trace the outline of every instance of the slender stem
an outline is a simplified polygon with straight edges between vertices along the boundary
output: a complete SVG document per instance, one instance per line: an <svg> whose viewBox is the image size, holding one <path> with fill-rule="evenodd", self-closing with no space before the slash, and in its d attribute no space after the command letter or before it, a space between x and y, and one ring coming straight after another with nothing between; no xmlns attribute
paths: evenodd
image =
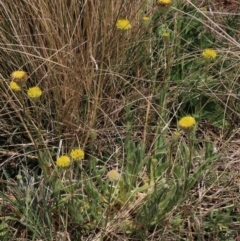
<svg viewBox="0 0 240 241"><path fill-rule="evenodd" d="M189 131L190 132L186 133L188 138L189 144L189 158L186 169L185 174L185 188L184 188L186 191L187 187L188 181L191 169L193 167L192 162L192 157L193 145L193 141L191 137L191 133L193 132Z"/></svg>
<svg viewBox="0 0 240 241"><path fill-rule="evenodd" d="M101 238L100 240L102 241L104 238L104 234L106 233L108 221L109 220L109 216L111 208L111 199L113 191L113 182L111 182L110 190L108 200L108 205L106 213L106 217L105 224L104 232L101 233Z"/></svg>

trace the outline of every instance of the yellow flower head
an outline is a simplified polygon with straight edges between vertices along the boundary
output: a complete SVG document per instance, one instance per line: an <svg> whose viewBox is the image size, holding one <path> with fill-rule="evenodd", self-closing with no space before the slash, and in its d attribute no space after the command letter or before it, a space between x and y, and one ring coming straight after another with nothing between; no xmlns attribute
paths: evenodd
<svg viewBox="0 0 240 241"><path fill-rule="evenodd" d="M208 10L206 6L202 7L199 9L202 11L207 11Z"/></svg>
<svg viewBox="0 0 240 241"><path fill-rule="evenodd" d="M121 30L127 30L131 29L131 24L129 20L125 19L119 19L116 24L116 27Z"/></svg>
<svg viewBox="0 0 240 241"><path fill-rule="evenodd" d="M67 167L70 165L70 158L67 156L63 156L65 155L61 156L57 159L56 164L57 166L62 168Z"/></svg>
<svg viewBox="0 0 240 241"><path fill-rule="evenodd" d="M177 142L181 135L180 132L176 131L174 131L172 135L172 138L173 142Z"/></svg>
<svg viewBox="0 0 240 241"><path fill-rule="evenodd" d="M187 117L184 117L180 119L178 124L180 128L186 132L187 131L191 131L194 127L196 124L196 122L194 118L190 116L185 116Z"/></svg>
<svg viewBox="0 0 240 241"><path fill-rule="evenodd" d="M38 99L42 94L42 90L38 87L37 86L35 87L29 88L27 92L28 97L34 99Z"/></svg>
<svg viewBox="0 0 240 241"><path fill-rule="evenodd" d="M77 161L82 161L80 160L84 159L84 151L80 149L73 149L70 154L73 159Z"/></svg>
<svg viewBox="0 0 240 241"><path fill-rule="evenodd" d="M172 4L172 0L158 0L157 3L158 6L170 6Z"/></svg>
<svg viewBox="0 0 240 241"><path fill-rule="evenodd" d="M179 133L181 132L175 131L173 133L174 136L180 137L181 134Z"/></svg>
<svg viewBox="0 0 240 241"><path fill-rule="evenodd" d="M162 36L166 38L168 38L170 35L170 33L168 32L164 32Z"/></svg>
<svg viewBox="0 0 240 241"><path fill-rule="evenodd" d="M144 21L149 21L151 19L149 17L145 16L143 18Z"/></svg>
<svg viewBox="0 0 240 241"><path fill-rule="evenodd" d="M147 28L149 26L150 22L150 17L144 16L142 19L142 25Z"/></svg>
<svg viewBox="0 0 240 241"><path fill-rule="evenodd" d="M211 49L206 49L202 52L202 56L206 59L208 59L212 60L216 58L217 54L215 50Z"/></svg>
<svg viewBox="0 0 240 241"><path fill-rule="evenodd" d="M158 159L156 158L152 158L151 161L153 166L157 166L158 162Z"/></svg>
<svg viewBox="0 0 240 241"><path fill-rule="evenodd" d="M107 175L108 179L113 182L113 181L117 181L119 179L120 175L116 170L112 170L108 172Z"/></svg>
<svg viewBox="0 0 240 241"><path fill-rule="evenodd" d="M26 72L21 70L17 71L14 71L11 75L13 81L15 81L15 82L20 84L21 83L25 83L26 79L27 81L27 77L28 77Z"/></svg>
<svg viewBox="0 0 240 241"><path fill-rule="evenodd" d="M12 81L11 80L10 85L11 90L16 91L21 91L21 87L14 81Z"/></svg>

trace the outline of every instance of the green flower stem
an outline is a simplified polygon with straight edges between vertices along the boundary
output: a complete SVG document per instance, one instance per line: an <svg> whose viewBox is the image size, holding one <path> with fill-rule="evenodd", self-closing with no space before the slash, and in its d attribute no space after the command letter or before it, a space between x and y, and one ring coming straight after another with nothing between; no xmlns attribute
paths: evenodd
<svg viewBox="0 0 240 241"><path fill-rule="evenodd" d="M38 109L35 101L33 100L32 102L34 106L35 113L37 117L37 120L40 120L40 117Z"/></svg>
<svg viewBox="0 0 240 241"><path fill-rule="evenodd" d="M38 128L32 119L29 113L25 109L24 115L27 120L34 128L36 132L39 139L44 146L46 148L44 148L48 155L48 157L52 165L55 166L53 161L52 156L42 135L39 126ZM22 123L30 139L34 145L37 151L38 155L38 160L41 167L44 172L45 177L48 178L49 178L49 175L45 172L46 168L44 166L44 162L42 158L41 152L39 148L35 138L32 136L31 131L30 131L25 123L27 122L25 121L21 118L22 119Z"/></svg>
<svg viewBox="0 0 240 241"><path fill-rule="evenodd" d="M108 204L106 213L105 226L104 230L101 234L101 238L100 239L101 241L104 240L105 233L107 232L107 226L108 222L111 209L111 200L113 192L113 182L111 182L109 195L108 198Z"/></svg>
<svg viewBox="0 0 240 241"><path fill-rule="evenodd" d="M165 49L166 65L166 70L164 74L164 79L163 77L164 81L170 73L170 66L171 54L169 44L169 37L164 37Z"/></svg>
<svg viewBox="0 0 240 241"><path fill-rule="evenodd" d="M190 172L193 167L192 159L193 147L194 142L193 144L192 131L194 130L192 130L186 133L188 138L189 144L189 159L187 165L185 169L185 189L184 187L185 191L187 188Z"/></svg>
<svg viewBox="0 0 240 241"><path fill-rule="evenodd" d="M207 101L204 105L203 102L203 95L201 94L199 98L199 105L197 105L196 110L195 110L198 115L201 115L202 111L204 108L208 103ZM206 60L205 65L205 72L204 76L205 78L204 82L205 80L205 85L207 85L208 76L209 70L209 62L211 61Z"/></svg>
<svg viewBox="0 0 240 241"><path fill-rule="evenodd" d="M174 143L171 143L169 147L169 165L167 171L167 175L170 175L171 172L173 167L173 159L172 154L173 156L173 151Z"/></svg>
<svg viewBox="0 0 240 241"><path fill-rule="evenodd" d="M118 186L119 184L119 195L121 202L122 203L124 204L126 202L127 198L127 193L125 188L124 183L122 179L120 179L119 182Z"/></svg>

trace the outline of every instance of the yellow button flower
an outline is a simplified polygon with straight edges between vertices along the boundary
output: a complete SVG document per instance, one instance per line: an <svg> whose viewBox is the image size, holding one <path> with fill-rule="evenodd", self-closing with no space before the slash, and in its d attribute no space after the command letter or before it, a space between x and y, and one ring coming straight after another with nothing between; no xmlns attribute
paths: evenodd
<svg viewBox="0 0 240 241"><path fill-rule="evenodd" d="M42 94L42 90L38 87L37 86L35 87L29 88L27 92L28 97L34 99L38 99Z"/></svg>
<svg viewBox="0 0 240 241"><path fill-rule="evenodd" d="M108 179L113 182L113 181L117 181L119 179L120 175L116 170L112 170L108 172L107 175Z"/></svg>
<svg viewBox="0 0 240 241"><path fill-rule="evenodd" d="M202 7L199 9L202 11L207 11L208 10L206 6Z"/></svg>
<svg viewBox="0 0 240 241"><path fill-rule="evenodd" d="M202 56L206 59L208 59L212 60L216 58L217 54L215 50L211 49L206 49L202 52Z"/></svg>
<svg viewBox="0 0 240 241"><path fill-rule="evenodd" d="M14 81L12 81L11 80L10 85L11 90L16 91L21 91L21 87Z"/></svg>
<svg viewBox="0 0 240 241"><path fill-rule="evenodd" d="M146 16L145 15L142 19L142 22L143 26L147 28L149 26L150 22L150 17Z"/></svg>
<svg viewBox="0 0 240 241"><path fill-rule="evenodd" d="M164 32L162 36L166 38L168 38L170 35L170 33L168 32Z"/></svg>
<svg viewBox="0 0 240 241"><path fill-rule="evenodd" d="M116 27L121 30L127 30L131 29L131 24L129 20L125 19L119 19L116 24Z"/></svg>
<svg viewBox="0 0 240 241"><path fill-rule="evenodd" d="M158 6L168 6L172 4L172 0L158 0L157 3Z"/></svg>
<svg viewBox="0 0 240 241"><path fill-rule="evenodd" d="M174 143L177 142L181 135L180 132L176 131L174 131L172 135L172 140Z"/></svg>
<svg viewBox="0 0 240 241"><path fill-rule="evenodd" d="M12 72L11 76L12 80L19 84L22 84L26 82L27 78L28 77L26 72L21 70L17 71Z"/></svg>
<svg viewBox="0 0 240 241"><path fill-rule="evenodd" d="M64 168L70 166L70 158L68 156L62 155L64 156L61 156L57 159L56 164L58 167Z"/></svg>
<svg viewBox="0 0 240 241"><path fill-rule="evenodd" d="M181 132L175 131L173 133L174 136L179 137L180 137L181 134L179 133Z"/></svg>
<svg viewBox="0 0 240 241"><path fill-rule="evenodd" d="M149 21L151 19L149 17L145 16L143 18L144 21Z"/></svg>
<svg viewBox="0 0 240 241"><path fill-rule="evenodd" d="M73 149L70 154L72 158L76 161L82 161L80 160L84 159L84 151L80 149Z"/></svg>
<svg viewBox="0 0 240 241"><path fill-rule="evenodd" d="M187 117L184 117L180 119L178 124L181 129L185 131L191 131L193 129L196 124L196 122L194 118L190 116L185 116Z"/></svg>

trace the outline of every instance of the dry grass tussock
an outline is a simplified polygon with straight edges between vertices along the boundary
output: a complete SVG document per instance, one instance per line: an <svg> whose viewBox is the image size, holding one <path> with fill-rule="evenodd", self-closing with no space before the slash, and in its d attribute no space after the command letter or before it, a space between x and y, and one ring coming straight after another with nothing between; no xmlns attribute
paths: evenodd
<svg viewBox="0 0 240 241"><path fill-rule="evenodd" d="M134 59L126 68L125 78L118 76L121 67L126 60L126 52L129 41L133 41L132 37L138 32L138 26L126 39L114 28L118 16L125 17L129 9L133 9L132 14L136 15L137 8L141 8L142 4L138 1L116 5L111 1L67 1L47 3L43 1L31 2L15 1L7 3L2 3L1 19L2 19L1 49L3 57L1 68L2 77L7 80L12 70L23 69L30 73L29 82L39 85L45 92L43 102L46 109L41 110L45 119L50 118L58 121L58 123L46 123L53 125L49 129L57 134L71 133L80 126L87 131L96 128L96 121L101 122L107 121L108 127L112 125L110 120L117 115L115 105L123 101L116 97L121 96L128 72L133 67ZM9 100L9 96L5 97Z"/></svg>

